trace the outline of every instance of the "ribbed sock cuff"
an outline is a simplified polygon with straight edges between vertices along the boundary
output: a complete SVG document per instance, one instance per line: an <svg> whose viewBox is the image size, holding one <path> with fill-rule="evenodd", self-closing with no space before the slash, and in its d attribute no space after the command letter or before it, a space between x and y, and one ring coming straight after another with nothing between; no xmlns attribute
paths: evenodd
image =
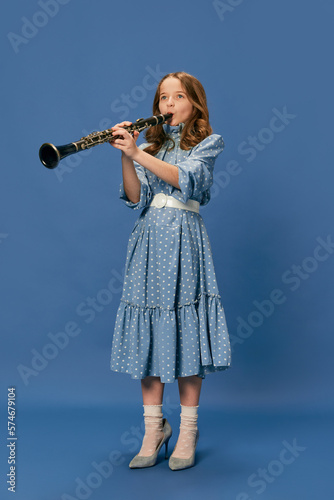
<svg viewBox="0 0 334 500"><path fill-rule="evenodd" d="M181 404L181 415L196 417L198 412L199 405L195 406L185 406Z"/></svg>
<svg viewBox="0 0 334 500"><path fill-rule="evenodd" d="M161 417L162 415L162 404L158 404L160 405L143 405L144 411L144 416L157 416Z"/></svg>

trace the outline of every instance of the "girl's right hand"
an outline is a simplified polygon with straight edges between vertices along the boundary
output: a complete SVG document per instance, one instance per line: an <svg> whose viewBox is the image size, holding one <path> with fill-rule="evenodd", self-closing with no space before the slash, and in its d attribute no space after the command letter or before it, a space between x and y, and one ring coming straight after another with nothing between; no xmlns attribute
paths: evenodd
<svg viewBox="0 0 334 500"><path fill-rule="evenodd" d="M119 123L112 127L111 128L112 131L116 130L119 128L124 128L125 126L129 126L133 123L129 121L124 121L120 123ZM133 139L134 139L136 143L136 141L139 135L139 133L138 131L134 131L133 134ZM114 148L115 146L113 142L113 141L109 141L110 145L111 144Z"/></svg>

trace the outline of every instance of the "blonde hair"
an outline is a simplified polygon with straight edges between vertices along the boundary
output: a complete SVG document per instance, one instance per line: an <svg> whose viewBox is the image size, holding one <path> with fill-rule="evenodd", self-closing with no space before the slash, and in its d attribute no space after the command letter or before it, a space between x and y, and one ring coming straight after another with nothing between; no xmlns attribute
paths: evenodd
<svg viewBox="0 0 334 500"><path fill-rule="evenodd" d="M160 114L159 108L160 96L160 89L163 82L168 78L177 78L181 83L189 100L193 106L193 113L182 129L180 145L181 149L188 150L195 146L208 136L213 132L209 122L209 113L207 105L207 101L205 91L202 85L196 77L184 72L174 72L166 75L162 78L158 85L153 102L153 115ZM162 125L158 125L146 130L145 139L150 145L143 150L150 154L155 155L161 149L162 145L166 142L167 138ZM170 148L173 149L176 143Z"/></svg>

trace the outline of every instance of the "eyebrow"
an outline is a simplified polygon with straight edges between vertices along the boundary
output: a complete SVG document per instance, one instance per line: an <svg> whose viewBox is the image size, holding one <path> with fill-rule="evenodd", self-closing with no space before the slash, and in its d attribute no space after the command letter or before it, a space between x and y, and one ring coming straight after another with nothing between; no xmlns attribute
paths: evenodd
<svg viewBox="0 0 334 500"><path fill-rule="evenodd" d="M185 94L187 94L183 91L177 91L173 93L181 94L179 93ZM160 92L160 95L166 94L166 92Z"/></svg>

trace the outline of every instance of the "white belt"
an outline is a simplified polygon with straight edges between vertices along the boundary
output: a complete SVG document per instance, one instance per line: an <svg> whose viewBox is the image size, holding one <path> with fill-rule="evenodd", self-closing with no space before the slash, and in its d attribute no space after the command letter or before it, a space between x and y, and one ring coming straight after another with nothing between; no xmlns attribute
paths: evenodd
<svg viewBox="0 0 334 500"><path fill-rule="evenodd" d="M199 202L195 200L188 200L186 204L169 195L163 193L159 193L154 196L150 205L157 208L170 207L176 208L193 211L199 213Z"/></svg>

